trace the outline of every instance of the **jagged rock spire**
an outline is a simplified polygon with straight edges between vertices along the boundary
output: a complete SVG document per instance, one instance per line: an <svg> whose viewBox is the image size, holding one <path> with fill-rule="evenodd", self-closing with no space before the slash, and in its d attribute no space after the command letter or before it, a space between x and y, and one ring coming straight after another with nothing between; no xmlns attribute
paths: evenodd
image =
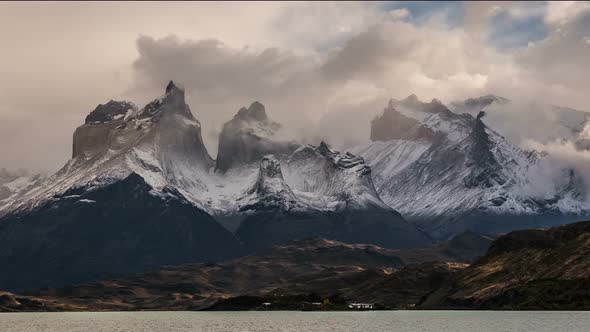
<svg viewBox="0 0 590 332"><path fill-rule="evenodd" d="M154 100L146 105L139 113L139 118L145 118L152 117L166 111L171 111L183 114L189 118L194 119L189 107L185 101L185 94L184 90L180 88L171 80L166 87L164 96Z"/></svg>
<svg viewBox="0 0 590 332"><path fill-rule="evenodd" d="M486 127L482 120L485 115L485 111L480 111L477 116L474 122L473 128L468 138L468 142L470 142L471 146L468 157L469 157L468 166L472 168L471 172L464 180L465 185L470 188L479 186L490 187L496 184L502 184L506 182L505 176L501 173L501 167L495 158L492 152L492 143L486 130Z"/></svg>
<svg viewBox="0 0 590 332"><path fill-rule="evenodd" d="M417 111L432 113L446 112L448 109L443 103L436 98L432 99L430 103L426 103L419 100L415 94L412 94L399 102L399 104L411 109Z"/></svg>
<svg viewBox="0 0 590 332"><path fill-rule="evenodd" d="M486 112L484 111L480 111L477 115L476 119L478 122L479 124L481 121L482 125L484 123L480 120L486 115Z"/></svg>
<svg viewBox="0 0 590 332"><path fill-rule="evenodd" d="M265 109L264 105L257 101L254 101L248 108L242 107L235 116L236 120L237 119L248 121L252 120L257 121L264 121L268 119Z"/></svg>
<svg viewBox="0 0 590 332"><path fill-rule="evenodd" d="M416 103L420 102L416 94L412 94L401 101L404 103Z"/></svg>
<svg viewBox="0 0 590 332"><path fill-rule="evenodd" d="M174 90L174 89L178 89L178 88L174 83L171 79L166 87L166 94L168 94Z"/></svg>
<svg viewBox="0 0 590 332"><path fill-rule="evenodd" d="M185 103L184 99L185 93L184 95L184 90L179 87L171 80L166 87L166 95L168 99L172 99L180 103Z"/></svg>
<svg viewBox="0 0 590 332"><path fill-rule="evenodd" d="M331 148L323 139L318 146L318 150L322 155L326 155L332 152Z"/></svg>
<svg viewBox="0 0 590 332"><path fill-rule="evenodd" d="M218 154L216 164L216 171L225 172L232 167L257 162L264 156L268 154L273 154L279 156L292 152L300 145L296 143L282 140L277 134L281 129L281 125L273 121L267 116L264 105L255 100L248 108L242 107L232 119L224 124L219 140Z"/></svg>
<svg viewBox="0 0 590 332"><path fill-rule="evenodd" d="M241 210L265 210L278 208L283 211L287 211L296 208L303 208L304 204L299 201L284 180L280 163L273 155L267 155L262 158L260 163L258 176L256 181L248 193L249 202L242 207Z"/></svg>
<svg viewBox="0 0 590 332"><path fill-rule="evenodd" d="M260 194L266 193L268 190L267 182L272 180L270 179L277 179L274 181L283 182L283 175L281 169L280 163L273 155L268 155L263 157L260 163L258 178L253 190Z"/></svg>

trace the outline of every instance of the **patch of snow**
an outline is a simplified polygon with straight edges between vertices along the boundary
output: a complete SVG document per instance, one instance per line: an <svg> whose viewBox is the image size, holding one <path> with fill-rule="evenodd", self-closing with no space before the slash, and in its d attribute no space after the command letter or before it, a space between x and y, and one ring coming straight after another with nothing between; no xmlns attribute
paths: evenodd
<svg viewBox="0 0 590 332"><path fill-rule="evenodd" d="M96 203L96 201L87 199L80 199L79 202L86 203Z"/></svg>

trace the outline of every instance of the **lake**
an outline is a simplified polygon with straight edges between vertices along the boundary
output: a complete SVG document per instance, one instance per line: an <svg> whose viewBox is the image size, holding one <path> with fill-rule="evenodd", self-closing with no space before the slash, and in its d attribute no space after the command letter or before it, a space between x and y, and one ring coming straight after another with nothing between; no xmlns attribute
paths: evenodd
<svg viewBox="0 0 590 332"><path fill-rule="evenodd" d="M481 311L377 311L355 312L242 312L112 312L90 313L0 313L0 331L5 332L43 331L50 332L81 331L85 332L118 331L306 331L479 331L590 331L590 312L515 312Z"/></svg>

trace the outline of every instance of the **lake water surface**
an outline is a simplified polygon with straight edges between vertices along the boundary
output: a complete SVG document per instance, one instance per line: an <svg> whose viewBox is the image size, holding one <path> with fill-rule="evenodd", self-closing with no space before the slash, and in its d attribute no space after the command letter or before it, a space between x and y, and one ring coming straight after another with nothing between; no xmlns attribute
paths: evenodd
<svg viewBox="0 0 590 332"><path fill-rule="evenodd" d="M383 311L349 312L240 312L119 312L95 313L0 313L0 332L35 332L39 331L50 332L81 331L86 332L117 331L155 331L159 332L170 331L325 331L333 332L344 331L529 331L590 331L590 312L503 312L481 311Z"/></svg>

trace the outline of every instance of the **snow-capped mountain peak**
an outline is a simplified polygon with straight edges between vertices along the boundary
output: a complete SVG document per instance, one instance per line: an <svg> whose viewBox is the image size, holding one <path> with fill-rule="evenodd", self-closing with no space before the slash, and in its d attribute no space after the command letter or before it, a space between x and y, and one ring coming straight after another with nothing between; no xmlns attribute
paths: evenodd
<svg viewBox="0 0 590 332"><path fill-rule="evenodd" d="M333 150L327 143L321 142L319 146L305 145L296 150L288 159L285 174L286 181L307 204L325 210L364 209L375 207L390 209L381 200L374 187L371 177L371 170L365 163L363 159L348 152L344 153Z"/></svg>
<svg viewBox="0 0 590 332"><path fill-rule="evenodd" d="M157 191L168 185L173 185L186 194L193 193L205 189L204 178L214 164L202 141L200 124L194 117L184 99L184 91L171 82L167 87L164 95L138 110L131 102L121 101L110 101L103 105L99 105L88 115L84 124L76 129L73 139L73 150L72 157L64 167L37 188L30 191L11 205L8 210L21 210L35 207L70 188L96 186L113 183L135 172L144 178L147 183Z"/></svg>
<svg viewBox="0 0 590 332"><path fill-rule="evenodd" d="M257 178L255 182L244 197L238 200L245 202L240 209L241 211L278 209L283 212L295 209L305 209L309 207L299 201L287 184L286 184L282 174L280 162L273 155L267 155L261 159Z"/></svg>
<svg viewBox="0 0 590 332"><path fill-rule="evenodd" d="M392 135L392 139L385 141L377 140L370 144L352 149L353 153L363 156L373 171L373 177L377 191L385 203L399 211L408 219L416 222L433 236L444 238L466 229L489 232L496 232L531 227L532 219L539 224L551 221L556 223L583 212L580 204L570 204L572 195L555 192L551 199L541 199L524 195L522 188L527 186L529 170L536 167L541 154L532 153L513 145L483 122L485 113L480 111L476 116L454 113L438 102L424 103L411 96L400 102L390 103L382 115L374 119L371 127L380 131L380 137L387 137L387 130L398 130L388 117L387 113L397 112L418 122L412 127L403 129L408 133L412 128L425 127L434 133L430 140L417 139L408 135ZM554 216L548 218L548 211ZM512 221L498 222L503 219ZM516 219L521 223L512 223Z"/></svg>
<svg viewBox="0 0 590 332"><path fill-rule="evenodd" d="M242 107L234 117L236 119L244 121L256 121L260 122L265 121L268 119L264 105L257 101L254 101L248 108Z"/></svg>

